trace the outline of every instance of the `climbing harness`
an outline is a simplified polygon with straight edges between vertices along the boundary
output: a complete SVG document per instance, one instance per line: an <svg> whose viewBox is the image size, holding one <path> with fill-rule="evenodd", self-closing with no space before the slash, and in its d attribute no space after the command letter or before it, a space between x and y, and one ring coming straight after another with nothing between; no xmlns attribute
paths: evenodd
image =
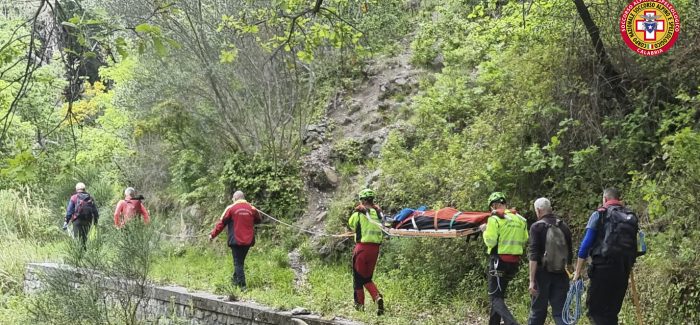
<svg viewBox="0 0 700 325"><path fill-rule="evenodd" d="M569 325L575 325L580 318L582 313L581 308L581 300L584 289L584 284L582 279L579 279L571 283L564 306L562 313L562 318L564 322Z"/></svg>
<svg viewBox="0 0 700 325"><path fill-rule="evenodd" d="M499 262L499 258L495 258L493 264L493 268L489 270L489 276L492 276L496 278L497 288L492 292L487 293L490 295L497 293L496 292L502 291L500 283L500 277L498 269Z"/></svg>

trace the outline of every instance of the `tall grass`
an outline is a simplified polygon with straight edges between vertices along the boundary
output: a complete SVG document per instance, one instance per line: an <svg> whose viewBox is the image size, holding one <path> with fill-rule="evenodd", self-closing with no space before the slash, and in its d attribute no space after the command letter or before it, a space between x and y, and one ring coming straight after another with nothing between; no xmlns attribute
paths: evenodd
<svg viewBox="0 0 700 325"><path fill-rule="evenodd" d="M5 240L13 238L32 239L40 241L45 241L55 238L59 235L57 217L53 217L50 209L41 201L33 197L32 192L28 189L19 190L13 189L0 190L0 234Z"/></svg>

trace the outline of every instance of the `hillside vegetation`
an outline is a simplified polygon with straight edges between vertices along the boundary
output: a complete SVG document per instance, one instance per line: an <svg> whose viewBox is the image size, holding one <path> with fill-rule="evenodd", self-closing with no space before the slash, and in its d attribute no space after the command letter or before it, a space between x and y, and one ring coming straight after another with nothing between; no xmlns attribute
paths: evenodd
<svg viewBox="0 0 700 325"><path fill-rule="evenodd" d="M328 234L343 233L358 190L370 185L378 194L377 202L390 214L404 207L455 207L463 211L484 211L490 191L503 191L521 214L534 223L533 200L548 196L559 214L571 225L577 244L592 210L599 206L602 189L613 186L622 190L624 201L640 215L650 251L634 266L645 324L700 324L700 218L700 5L697 0L673 0L682 22L680 37L670 52L648 58L632 52L620 37L618 18L627 1L571 0L493 1L459 0L278 0L272 1L0 0L0 211L0 322L4 324L95 322L114 312L95 309L80 320L60 300L26 296L21 292L25 262L50 260L112 270L126 262L129 237L112 229L112 213L126 186L133 186L145 197L153 222L142 236L149 242L136 272L156 282L187 286L289 309L299 305L328 317L339 316L376 324L484 324L488 311L485 246L480 240L391 238L383 245L375 280L387 299L388 315L378 319L371 308L359 313L352 306L351 240L314 236L271 221L261 226L247 265L249 291L241 292L230 286L231 258L222 238L208 244L205 237L227 205L234 190L243 190L255 206L282 221ZM68 198L77 182L84 182L100 206L100 244L91 245L95 265L79 259L71 239L60 230ZM526 266L521 268L507 300L518 320L525 321L529 307ZM637 323L631 299L625 299L621 323ZM122 324L141 321L119 317Z"/></svg>

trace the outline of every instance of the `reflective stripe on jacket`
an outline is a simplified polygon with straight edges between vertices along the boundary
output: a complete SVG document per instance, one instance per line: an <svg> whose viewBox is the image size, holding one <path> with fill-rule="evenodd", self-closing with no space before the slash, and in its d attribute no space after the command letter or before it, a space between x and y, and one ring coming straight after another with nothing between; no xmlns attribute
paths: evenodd
<svg viewBox="0 0 700 325"><path fill-rule="evenodd" d="M499 254L522 255L528 240L527 222L525 218L516 213L506 210L502 218L495 215L490 216L487 222L487 227L483 234L483 238L487 248L487 254ZM496 251L492 250L496 247Z"/></svg>
<svg viewBox="0 0 700 325"><path fill-rule="evenodd" d="M379 224L381 224L380 213L374 208L366 208L366 212L356 210L351 216L348 222L349 226L355 233L355 241L359 243L372 243L381 244L383 239L383 234ZM372 222L368 221L368 215Z"/></svg>

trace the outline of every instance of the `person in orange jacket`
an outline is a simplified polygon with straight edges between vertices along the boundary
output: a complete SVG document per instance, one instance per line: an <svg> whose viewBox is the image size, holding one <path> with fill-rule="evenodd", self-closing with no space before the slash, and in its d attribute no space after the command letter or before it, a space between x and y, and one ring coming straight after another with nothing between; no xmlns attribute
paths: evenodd
<svg viewBox="0 0 700 325"><path fill-rule="evenodd" d="M125 199L120 201L117 205L114 215L114 223L117 228L122 228L127 222L135 217L140 217L146 225L150 223L150 217L148 212L141 202L142 197L137 198L135 188L129 187L124 190Z"/></svg>
<svg viewBox="0 0 700 325"><path fill-rule="evenodd" d="M240 191L236 191L232 198L234 203L226 208L221 218L209 235L210 242L221 233L226 226L228 237L227 243L232 251L234 270L232 277L232 283L245 291L246 285L246 281L244 269L244 262L249 250L255 243L255 230L254 225L260 223L262 220L257 209L245 200L244 192Z"/></svg>

